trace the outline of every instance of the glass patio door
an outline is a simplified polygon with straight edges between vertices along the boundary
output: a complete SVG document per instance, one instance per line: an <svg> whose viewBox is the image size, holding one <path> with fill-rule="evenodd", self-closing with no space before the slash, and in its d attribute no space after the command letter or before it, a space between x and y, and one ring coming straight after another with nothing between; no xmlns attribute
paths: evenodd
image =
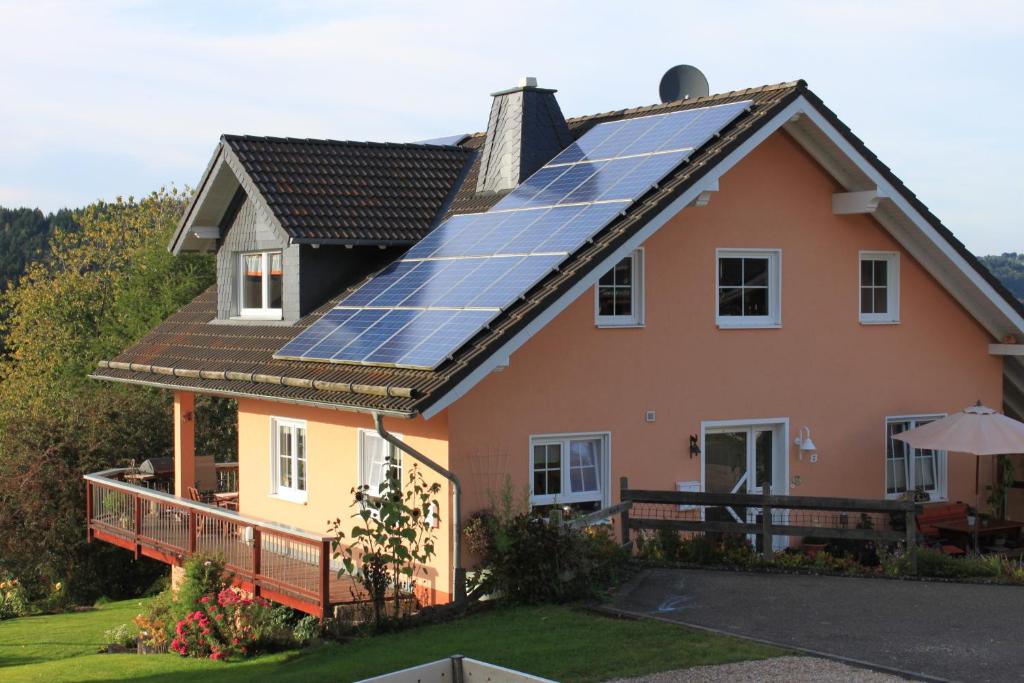
<svg viewBox="0 0 1024 683"><path fill-rule="evenodd" d="M771 483L773 490L778 458L774 455L781 438L776 437L777 429L770 426L740 427L718 428L706 431L704 437L704 488L706 492L721 493L740 493L761 494L765 482ZM723 506L716 508L706 508L705 519L756 524L761 508L741 506Z"/></svg>

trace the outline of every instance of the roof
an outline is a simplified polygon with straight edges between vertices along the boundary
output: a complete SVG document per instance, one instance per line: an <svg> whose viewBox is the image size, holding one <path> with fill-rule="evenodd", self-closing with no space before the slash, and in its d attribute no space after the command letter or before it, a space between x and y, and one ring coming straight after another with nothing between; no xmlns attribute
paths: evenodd
<svg viewBox="0 0 1024 683"><path fill-rule="evenodd" d="M362 142L232 135L223 135L220 142L229 149L241 171L258 191L258 199L264 203L287 236L294 241L305 242L339 241L356 243L375 242L389 243L417 241L431 230L471 155L471 150L449 145Z"/></svg>
<svg viewBox="0 0 1024 683"><path fill-rule="evenodd" d="M893 185L907 196L948 243L1024 317L1024 308L977 260L806 87L802 80L689 100L568 119L574 139L601 122L751 99L751 113L737 120L655 188L636 201L623 216L611 224L535 288L457 352L453 359L432 371L423 370L273 359L274 352L344 297L353 287L340 293L294 326L241 326L209 324L216 314L216 288L211 288L120 355L113 361L194 370L257 373L326 382L376 386L377 393L327 391L308 381L302 386L221 379L160 375L132 365L129 369L99 368L93 377L201 392L299 402L350 410L381 411L408 416L438 410L437 406L486 369L501 349L507 349L561 300L665 210L719 164L723 164L767 123L803 96L823 113L876 168L893 179ZM447 208L447 214L486 211L503 195L475 193L480 158L477 154ZM484 134L478 133L462 142L463 151L480 148ZM387 389L402 387L402 397Z"/></svg>

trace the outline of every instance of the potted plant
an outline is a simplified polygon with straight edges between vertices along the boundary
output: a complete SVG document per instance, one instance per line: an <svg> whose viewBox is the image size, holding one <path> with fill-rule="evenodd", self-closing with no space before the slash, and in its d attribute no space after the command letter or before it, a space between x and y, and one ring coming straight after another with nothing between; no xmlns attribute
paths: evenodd
<svg viewBox="0 0 1024 683"><path fill-rule="evenodd" d="M966 517L968 526L973 527L976 523L976 510L973 506L967 505L967 515Z"/></svg>
<svg viewBox="0 0 1024 683"><path fill-rule="evenodd" d="M806 557L812 560L816 558L817 555L825 550L828 544L826 540L811 536L804 538L801 547Z"/></svg>

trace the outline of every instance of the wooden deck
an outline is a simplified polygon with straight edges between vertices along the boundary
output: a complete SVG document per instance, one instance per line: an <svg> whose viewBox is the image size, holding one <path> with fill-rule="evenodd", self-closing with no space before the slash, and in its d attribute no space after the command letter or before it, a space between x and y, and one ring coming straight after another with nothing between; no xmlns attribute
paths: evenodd
<svg viewBox="0 0 1024 683"><path fill-rule="evenodd" d="M331 565L331 538L240 515L236 513L116 480L116 470L86 476L88 537L125 548L140 556L146 556L177 566L196 553L223 557L236 585L266 598L323 618L331 613L335 605L366 601L366 594L350 576L339 577Z"/></svg>

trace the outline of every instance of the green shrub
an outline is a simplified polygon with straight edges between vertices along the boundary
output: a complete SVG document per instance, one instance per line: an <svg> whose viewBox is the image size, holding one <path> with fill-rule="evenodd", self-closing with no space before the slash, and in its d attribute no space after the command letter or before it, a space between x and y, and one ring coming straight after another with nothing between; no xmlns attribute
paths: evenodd
<svg viewBox="0 0 1024 683"><path fill-rule="evenodd" d="M209 595L218 595L222 589L228 585L230 580L226 575L223 557L197 554L184 563L184 579L177 591L171 613L172 618L167 625L168 634L172 639L174 626L191 613L196 610L202 598Z"/></svg>
<svg viewBox="0 0 1024 683"><path fill-rule="evenodd" d="M15 578L8 578L0 582L0 620L9 619L24 616L29 612L30 605L27 592L23 585Z"/></svg>
<svg viewBox="0 0 1024 683"><path fill-rule="evenodd" d="M322 625L319 619L311 615L306 615L297 622L292 631L295 643L304 647L319 639L322 634Z"/></svg>
<svg viewBox="0 0 1024 683"><path fill-rule="evenodd" d="M129 624L122 624L104 632L104 643L111 645L117 645L128 648L136 647L138 630Z"/></svg>
<svg viewBox="0 0 1024 683"><path fill-rule="evenodd" d="M594 596L607 588L619 575L626 562L625 554L614 541L608 528L601 525L583 530L552 522L535 515L519 514L503 522L494 517L493 546L483 561L488 571L484 588L496 591L509 601L523 603L561 602Z"/></svg>

